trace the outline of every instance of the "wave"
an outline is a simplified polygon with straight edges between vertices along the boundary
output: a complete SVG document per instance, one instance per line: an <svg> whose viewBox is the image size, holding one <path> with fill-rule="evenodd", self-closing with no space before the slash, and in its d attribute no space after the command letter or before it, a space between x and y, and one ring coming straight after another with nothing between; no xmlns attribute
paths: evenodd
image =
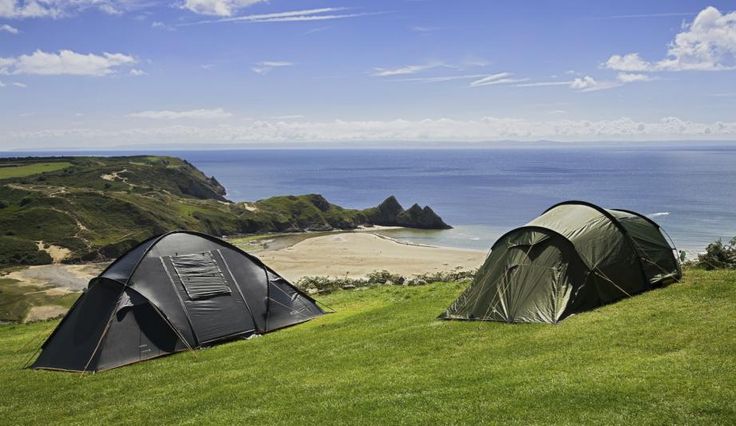
<svg viewBox="0 0 736 426"><path fill-rule="evenodd" d="M658 212L654 213L648 214L646 216L650 218L665 216L671 215L670 214L670 212Z"/></svg>

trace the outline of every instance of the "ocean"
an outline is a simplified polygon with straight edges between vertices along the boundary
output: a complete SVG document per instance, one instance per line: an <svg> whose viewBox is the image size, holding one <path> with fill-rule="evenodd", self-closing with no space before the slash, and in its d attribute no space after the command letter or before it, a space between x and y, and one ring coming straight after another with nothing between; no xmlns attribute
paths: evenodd
<svg viewBox="0 0 736 426"><path fill-rule="evenodd" d="M275 149L192 151L76 152L72 154L122 155L163 153L183 157L207 173L216 177L227 189L229 198L235 201L254 200L284 194L320 193L333 203L352 208L374 207L389 195L395 195L406 208L415 203L432 207L454 229L443 231L393 231L390 236L419 243L485 250L501 235L512 228L523 225L557 202L568 200L586 200L605 207L634 210L653 218L670 234L677 247L693 255L718 238L726 240L736 236L736 144L695 143L691 144L555 145L542 147L467 149ZM14 153L0 155L60 155L56 152Z"/></svg>

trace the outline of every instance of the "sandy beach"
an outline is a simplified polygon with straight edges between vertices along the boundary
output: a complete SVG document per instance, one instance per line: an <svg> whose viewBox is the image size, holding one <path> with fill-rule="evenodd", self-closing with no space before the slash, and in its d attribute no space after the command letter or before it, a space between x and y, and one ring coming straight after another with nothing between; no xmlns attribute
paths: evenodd
<svg viewBox="0 0 736 426"><path fill-rule="evenodd" d="M291 246L275 250L265 250L256 254L264 262L291 281L296 281L303 276L360 277L378 270L385 270L406 276L459 269L466 270L478 268L484 260L486 253L479 251L408 244L367 232L357 232L318 236L307 239Z"/></svg>
<svg viewBox="0 0 736 426"><path fill-rule="evenodd" d="M273 238L284 241L269 244L267 248L252 253L282 275L294 282L305 276L362 277L372 272L383 270L409 277L415 275L434 272L475 269L481 265L486 253L480 251L417 245L396 240L373 233L378 230L368 231L331 233L312 236L297 234ZM107 263L75 265L56 264L33 266L11 272L3 277L17 280L18 284L44 288L48 294L64 294L68 292L78 292L85 288L90 280L104 269ZM248 252L249 246L241 245Z"/></svg>

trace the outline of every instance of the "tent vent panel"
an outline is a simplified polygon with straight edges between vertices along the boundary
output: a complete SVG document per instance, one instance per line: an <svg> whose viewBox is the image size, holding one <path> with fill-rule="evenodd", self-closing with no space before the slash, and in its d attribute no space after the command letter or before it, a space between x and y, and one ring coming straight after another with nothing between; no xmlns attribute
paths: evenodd
<svg viewBox="0 0 736 426"><path fill-rule="evenodd" d="M219 295L227 295L231 294L231 290L227 284L223 274L213 256L212 252L199 253L176 256L170 258L176 272L179 277L186 292L189 298L193 300L207 298Z"/></svg>

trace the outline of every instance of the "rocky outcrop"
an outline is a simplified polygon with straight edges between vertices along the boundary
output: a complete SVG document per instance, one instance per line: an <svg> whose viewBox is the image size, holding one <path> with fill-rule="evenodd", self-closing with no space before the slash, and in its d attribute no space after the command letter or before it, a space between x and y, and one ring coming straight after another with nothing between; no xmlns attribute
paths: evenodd
<svg viewBox="0 0 736 426"><path fill-rule="evenodd" d="M435 213L430 207L426 206L422 208L418 204L414 204L411 208L400 213L397 217L397 223L401 226L425 229L450 229L452 227L445 223L440 216Z"/></svg>
<svg viewBox="0 0 736 426"><path fill-rule="evenodd" d="M396 198L392 195L385 200L375 208L367 209L363 211L368 222L373 225L390 226L399 226L423 229L451 229L452 227L444 222L440 216L438 215L428 206L422 207L417 204L415 204L407 210L403 208Z"/></svg>

